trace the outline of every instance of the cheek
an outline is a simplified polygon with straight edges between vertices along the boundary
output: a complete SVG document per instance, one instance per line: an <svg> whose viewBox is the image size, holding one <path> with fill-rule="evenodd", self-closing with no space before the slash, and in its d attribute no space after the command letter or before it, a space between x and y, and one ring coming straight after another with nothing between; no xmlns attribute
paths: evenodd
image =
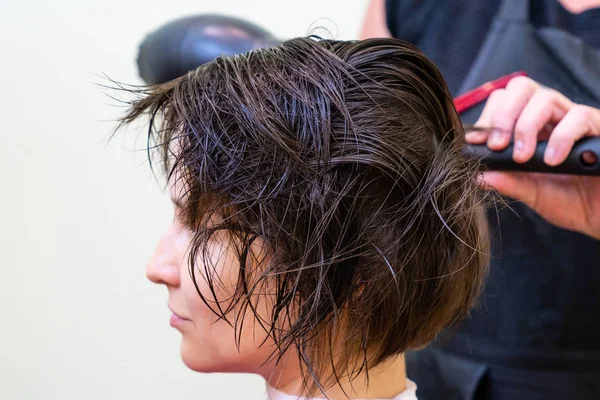
<svg viewBox="0 0 600 400"><path fill-rule="evenodd" d="M181 268L181 286L189 315L193 323L189 330L184 332L181 347L181 353L184 363L191 369L201 372L252 372L257 370L269 356L274 348L268 337L266 332L256 320L249 307L244 318L241 335L237 336L234 328L226 322L219 319L211 309L226 311L230 305L237 286L239 270L239 263L237 254L231 246L223 246L220 241L210 242L208 247L209 259L199 255L196 266L195 277L198 288L209 304L203 302L198 293L187 266ZM263 296L255 296L251 301L263 321L268 321L267 312L267 302ZM234 307L234 311L228 313L227 318L233 325L240 316L235 314L239 307ZM207 278L207 273L212 279L212 284L216 297L211 291ZM239 339L239 351L236 345L236 339Z"/></svg>
<svg viewBox="0 0 600 400"><path fill-rule="evenodd" d="M203 248L197 257L193 277L187 262L181 266L181 285L190 317L195 321L202 322L209 317L214 322L217 318L210 308L217 311L221 310L225 311L231 304L231 300L236 290L239 271L238 264L238 258L235 252L218 237L208 243L205 252ZM202 300L201 296L207 301L210 307Z"/></svg>

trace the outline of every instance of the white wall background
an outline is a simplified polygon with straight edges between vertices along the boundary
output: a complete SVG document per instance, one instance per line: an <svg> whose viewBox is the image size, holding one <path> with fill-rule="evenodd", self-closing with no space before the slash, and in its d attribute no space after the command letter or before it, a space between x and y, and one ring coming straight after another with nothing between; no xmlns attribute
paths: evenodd
<svg viewBox="0 0 600 400"><path fill-rule="evenodd" d="M171 206L148 171L144 153L131 151L144 145L134 134L119 136L105 147L119 110L94 83L103 83L95 74L105 74L121 82L140 83L135 64L138 43L149 31L174 18L195 13L217 12L240 16L256 22L282 38L305 35L312 22L324 17L336 21L340 39L356 39L367 0L223 0L210 2L177 0L0 0L0 240L0 399L221 399L264 399L264 383L256 377L237 375L201 375L186 370L179 358L179 333L168 326L166 291L145 281L144 268L156 241L171 219Z"/></svg>

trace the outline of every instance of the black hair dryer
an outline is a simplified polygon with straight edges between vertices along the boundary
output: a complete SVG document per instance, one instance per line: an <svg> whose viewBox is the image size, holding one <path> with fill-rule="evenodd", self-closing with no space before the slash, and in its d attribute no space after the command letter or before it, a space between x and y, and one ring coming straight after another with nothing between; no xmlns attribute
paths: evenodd
<svg viewBox="0 0 600 400"><path fill-rule="evenodd" d="M148 84L158 84L172 80L223 54L233 55L247 52L255 49L274 46L282 42L261 27L239 18L216 14L200 14L171 21L146 36L140 45L137 62L140 77Z"/></svg>

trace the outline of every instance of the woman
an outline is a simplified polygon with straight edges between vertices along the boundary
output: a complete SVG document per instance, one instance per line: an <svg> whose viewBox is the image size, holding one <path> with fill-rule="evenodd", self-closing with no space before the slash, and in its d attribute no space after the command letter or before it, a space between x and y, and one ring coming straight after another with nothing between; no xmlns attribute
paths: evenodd
<svg viewBox="0 0 600 400"><path fill-rule="evenodd" d="M403 352L426 345L439 331L465 316L481 287L487 267L487 242L482 195L476 184L477 162L460 156L465 136L445 83L436 67L412 46L393 38L350 42L298 38L273 48L254 51L240 56L221 57L173 81L149 88L136 100L122 122L129 123L145 114L150 114L149 149L158 150L168 180L175 213L173 224L161 239L146 271L150 280L168 287L171 324L182 333L181 356L187 367L200 372L241 372L259 374L266 380L271 400L315 396L333 399L415 399L415 385L405 378Z"/></svg>

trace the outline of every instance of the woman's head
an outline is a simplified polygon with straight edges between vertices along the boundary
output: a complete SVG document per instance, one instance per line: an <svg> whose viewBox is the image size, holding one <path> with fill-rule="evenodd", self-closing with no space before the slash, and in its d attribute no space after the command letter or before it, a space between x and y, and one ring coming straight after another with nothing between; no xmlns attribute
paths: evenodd
<svg viewBox="0 0 600 400"><path fill-rule="evenodd" d="M173 320L182 333L182 355L187 365L198 371L243 371L270 374L281 363L295 357L304 375L327 384L376 365L408 349L425 345L443 328L464 317L479 291L486 272L487 242L482 203L475 183L476 163L460 156L464 133L441 74L433 64L411 45L392 38L350 42L297 38L272 48L219 58L171 82L145 90L124 119L125 124L145 113L151 114L149 148L159 152L176 208L174 223L159 244L147 272L151 280L168 286L171 309L189 321Z"/></svg>

